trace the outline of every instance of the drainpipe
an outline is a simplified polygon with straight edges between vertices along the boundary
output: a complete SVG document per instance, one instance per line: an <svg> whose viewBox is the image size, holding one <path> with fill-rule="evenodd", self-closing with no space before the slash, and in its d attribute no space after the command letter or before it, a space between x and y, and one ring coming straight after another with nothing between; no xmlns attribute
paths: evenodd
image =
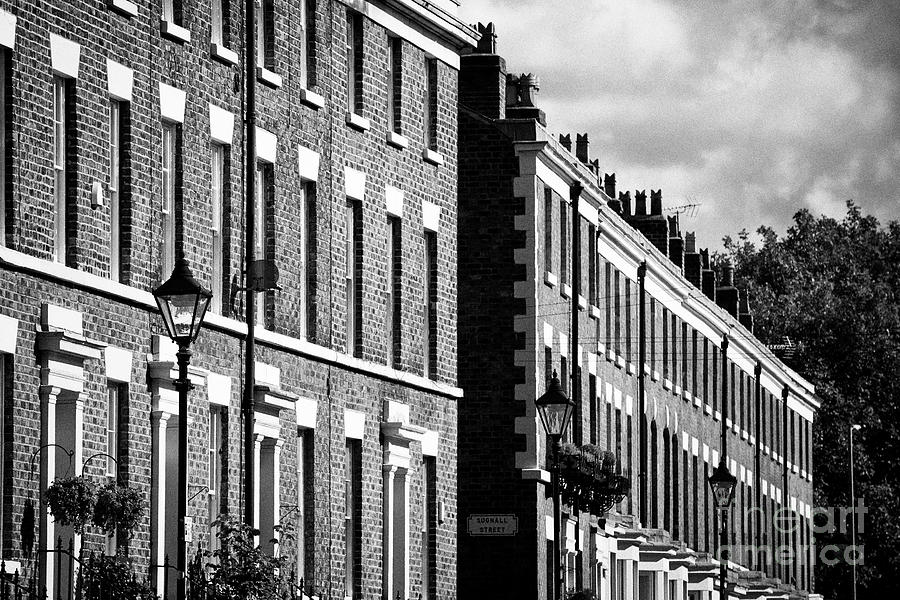
<svg viewBox="0 0 900 600"><path fill-rule="evenodd" d="M573 440L580 445L582 440L581 376L579 349L579 299L581 291L581 234L579 205L583 186L577 181L569 187L573 213L572 224L572 305L571 350L570 355L572 363L572 390L571 397L575 405L575 412L573 416L576 426L573 432Z"/></svg>
<svg viewBox="0 0 900 600"><path fill-rule="evenodd" d="M251 268L255 259L255 247L256 139L256 99L255 95L256 67L255 19L256 13L254 0L245 0L245 90L246 96L245 129L246 140L245 155L245 275L246 296L245 300L247 333L245 353L245 370L242 409L244 432L244 492L244 523L253 527L255 510L254 493L254 431L255 343L256 296L251 284Z"/></svg>
<svg viewBox="0 0 900 600"><path fill-rule="evenodd" d="M639 469L640 509L640 519L643 526L648 526L647 503L647 472L648 454L647 449L648 445L645 390L646 336L645 285L647 267L646 261L642 261L637 270L639 294L639 321L638 325L639 333L638 360L638 390L640 418L639 428L640 465Z"/></svg>

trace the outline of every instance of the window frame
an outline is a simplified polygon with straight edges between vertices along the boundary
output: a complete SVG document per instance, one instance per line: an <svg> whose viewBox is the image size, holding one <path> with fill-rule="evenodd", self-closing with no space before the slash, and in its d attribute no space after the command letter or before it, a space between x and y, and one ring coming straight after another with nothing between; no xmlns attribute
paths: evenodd
<svg viewBox="0 0 900 600"><path fill-rule="evenodd" d="M425 60L425 64L423 115L424 141L426 149L437 151L438 146L438 97L439 77L438 62L436 58L426 56Z"/></svg>
<svg viewBox="0 0 900 600"><path fill-rule="evenodd" d="M362 280L362 203L358 201L348 198L345 207L345 290L346 328L346 352L350 355L360 357L362 353L362 300L361 296Z"/></svg>
<svg viewBox="0 0 900 600"><path fill-rule="evenodd" d="M53 147L52 151L54 178L54 230L53 261L59 263L66 263L67 248L66 229L68 196L67 192L68 182L67 164L68 160L68 135L67 128L68 122L66 111L68 100L67 80L59 76L53 76L53 96L52 107L53 129Z"/></svg>
<svg viewBox="0 0 900 600"><path fill-rule="evenodd" d="M386 285L388 290L386 306L386 331L388 342L388 364L394 368L399 368L401 359L402 303L402 220L395 216L388 216L387 277Z"/></svg>
<svg viewBox="0 0 900 600"><path fill-rule="evenodd" d="M403 39L397 36L388 36L388 92L387 96L388 102L387 114L388 120L388 130L397 134L402 134L403 128L402 110L403 106L403 96L402 92L403 76L402 64L403 60Z"/></svg>
<svg viewBox="0 0 900 600"><path fill-rule="evenodd" d="M437 374L437 354L436 350L437 338L438 271L437 260L437 232L425 230L424 235L423 271L424 295L423 341L423 376L434 379Z"/></svg>
<svg viewBox="0 0 900 600"><path fill-rule="evenodd" d="M224 305L222 299L224 288L224 255L225 249L224 240L225 218L226 158L227 146L213 142L210 146L210 186L211 246L212 254L211 258L210 287L213 293L210 303L209 309L216 314L223 314Z"/></svg>
<svg viewBox="0 0 900 600"><path fill-rule="evenodd" d="M363 32L364 34L362 15L348 8L346 22L346 38L345 42L347 67L346 72L347 110L354 114L361 115L364 107L362 82L364 62Z"/></svg>
<svg viewBox="0 0 900 600"><path fill-rule="evenodd" d="M9 241L7 234L8 220L12 212L9 206L9 195L7 192L8 174L7 151L7 136L9 132L11 119L8 113L9 104L7 100L8 85L7 78L9 59L6 48L0 48L0 247L6 247Z"/></svg>
<svg viewBox="0 0 900 600"><path fill-rule="evenodd" d="M121 171L122 139L122 102L114 98L110 98L109 103L109 178L108 188L110 211L110 254L109 277L115 281L120 281L122 268L121 253L121 189L122 175Z"/></svg>
<svg viewBox="0 0 900 600"><path fill-rule="evenodd" d="M162 242L160 262L161 268L161 279L165 281L174 267L176 250L176 193L178 130L178 123L163 121L162 126L161 153L161 208L163 217L162 221Z"/></svg>

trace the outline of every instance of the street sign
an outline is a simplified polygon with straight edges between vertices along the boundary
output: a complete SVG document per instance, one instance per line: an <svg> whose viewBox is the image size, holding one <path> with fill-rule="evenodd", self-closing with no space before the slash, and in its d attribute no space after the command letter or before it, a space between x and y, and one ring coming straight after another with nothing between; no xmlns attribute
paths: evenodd
<svg viewBox="0 0 900 600"><path fill-rule="evenodd" d="M478 514L474 515L470 515L467 520L468 531L471 536L516 536L518 529L518 524L517 517L513 515L503 514Z"/></svg>

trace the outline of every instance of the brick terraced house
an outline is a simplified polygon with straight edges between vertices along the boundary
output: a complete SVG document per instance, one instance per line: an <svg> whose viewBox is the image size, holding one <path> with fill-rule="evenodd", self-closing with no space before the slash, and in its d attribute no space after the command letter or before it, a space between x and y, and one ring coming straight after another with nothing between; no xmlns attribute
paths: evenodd
<svg viewBox="0 0 900 600"><path fill-rule="evenodd" d="M175 564L177 430L189 427L188 524L190 552L217 544L210 522L225 514L242 515L241 397L244 384L255 386L256 523L269 550L290 558L307 593L326 598L450 598L456 596L457 404L462 394L457 382L457 78L460 50L475 44L474 31L456 19L456 0L264 0L256 3L257 177L257 257L279 268L279 287L257 295L256 380L243 381L244 339L244 89L244 5L240 0L0 0L0 411L0 540L6 569L38 574L44 584L70 590L74 574L49 551L56 546L124 552L149 573L158 595L171 594L176 576L165 577L164 563ZM149 509L132 539L115 540L89 526L83 535L56 523L39 503L33 552L22 550L23 508L56 478L81 472L99 483L115 478L143 490ZM178 414L174 352L150 292L166 278L180 255L215 296L193 354L188 415ZM281 526L295 533L274 543Z"/></svg>
<svg viewBox="0 0 900 600"><path fill-rule="evenodd" d="M599 160L590 160L587 135L560 137L549 134L543 112L535 105L536 77L507 75L504 59L496 53L493 25L479 27L481 39L475 52L462 57L460 74L459 153L459 382L466 394L459 406L459 598L553 598L553 539L560 536L565 591L591 589L603 600L711 600L719 597L718 526L707 479L721 459L724 417L727 464L737 483L731 521L730 598L812 598L812 425L819 404L812 388L752 335L752 319L727 270L718 285L705 251L698 251L693 234L681 235L676 217L663 215L661 192L616 194L614 174L601 177ZM566 442L612 452L631 484L630 493L606 515L565 507L560 531L554 532L547 440L533 402L546 391L554 369L576 406ZM513 522L518 526L478 532L477 522Z"/></svg>

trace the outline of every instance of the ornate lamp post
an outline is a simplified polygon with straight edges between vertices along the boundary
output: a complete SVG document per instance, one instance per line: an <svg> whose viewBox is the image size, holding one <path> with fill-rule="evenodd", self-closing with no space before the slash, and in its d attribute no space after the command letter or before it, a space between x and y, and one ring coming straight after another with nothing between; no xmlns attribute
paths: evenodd
<svg viewBox="0 0 900 600"><path fill-rule="evenodd" d="M728 515L733 499L737 481L736 477L729 472L724 456L708 479L713 494L715 505L719 510L721 515L720 550L720 600L727 600L728 594L726 582L727 572L727 563L729 556L727 548L728 544Z"/></svg>
<svg viewBox="0 0 900 600"><path fill-rule="evenodd" d="M187 451L188 393L192 388L188 375L188 370L191 354L190 347L200 331L212 294L194 278L187 261L180 257L176 262L170 278L152 292L161 312L169 336L178 346L177 359L179 374L174 383L179 395L178 480L177 561L177 600L185 600L186 553L185 528L187 501Z"/></svg>
<svg viewBox="0 0 900 600"><path fill-rule="evenodd" d="M566 396L562 389L559 379L554 369L547 392L534 402L546 433L551 438L553 449L552 490L554 506L554 540L553 544L554 600L561 600L562 575L560 567L560 506L561 502L559 480L559 452L561 445L561 440L567 428L575 407L574 402Z"/></svg>

